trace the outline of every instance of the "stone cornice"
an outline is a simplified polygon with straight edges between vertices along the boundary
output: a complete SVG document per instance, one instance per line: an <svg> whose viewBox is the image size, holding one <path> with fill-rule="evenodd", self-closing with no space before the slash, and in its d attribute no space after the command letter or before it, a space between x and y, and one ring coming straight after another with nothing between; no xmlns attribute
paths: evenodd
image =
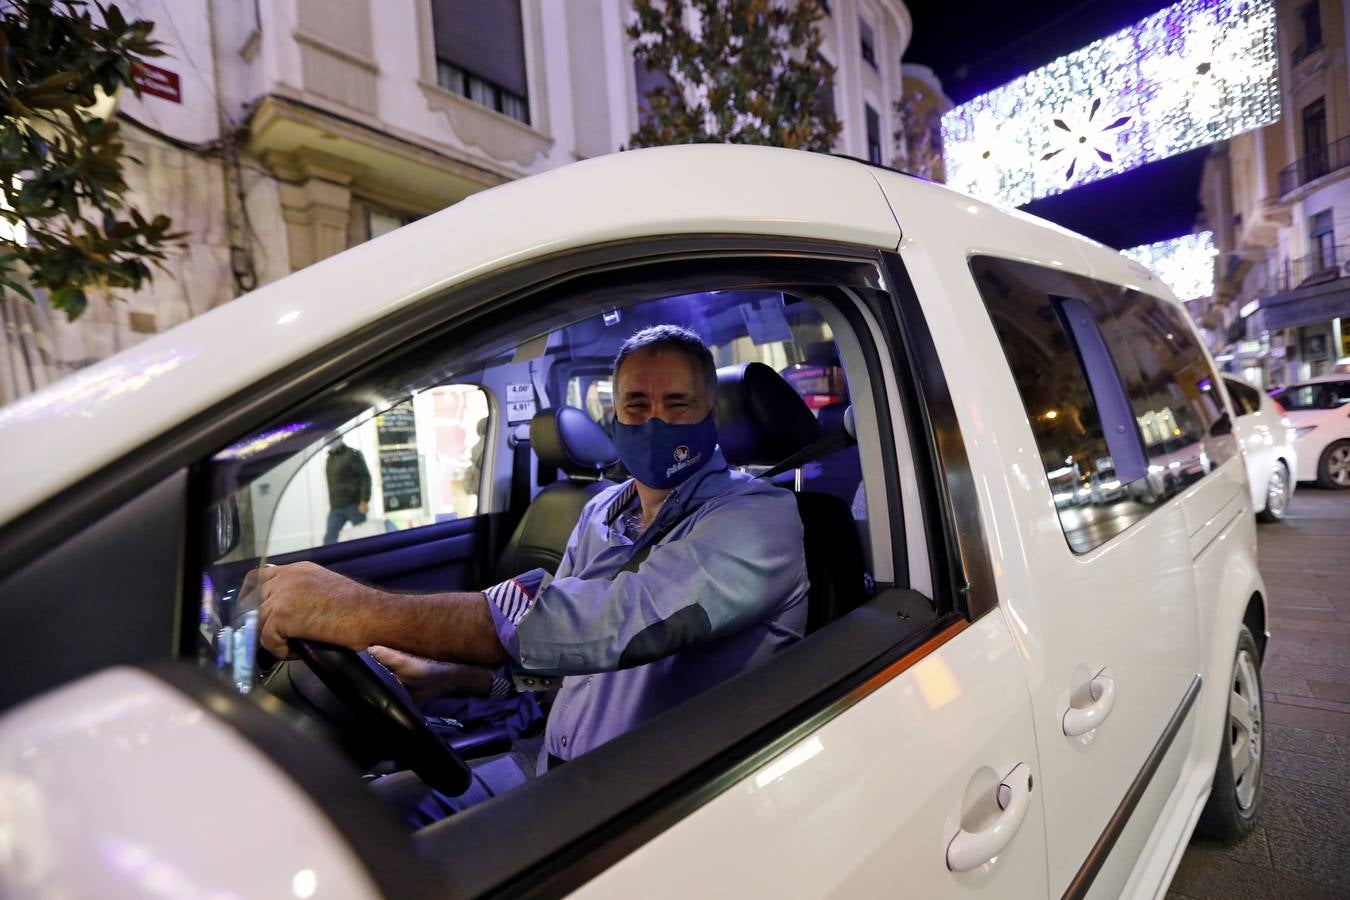
<svg viewBox="0 0 1350 900"><path fill-rule="evenodd" d="M548 152L553 143L552 138L523 123L483 106L438 85L423 81L418 83L430 109L443 115L454 134L464 143L477 147L495 159L526 166Z"/></svg>

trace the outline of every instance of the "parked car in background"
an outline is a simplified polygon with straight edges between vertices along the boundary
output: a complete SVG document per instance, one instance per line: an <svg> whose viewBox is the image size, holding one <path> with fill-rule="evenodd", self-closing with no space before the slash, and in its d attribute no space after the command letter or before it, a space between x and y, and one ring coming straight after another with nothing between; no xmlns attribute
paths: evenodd
<svg viewBox="0 0 1350 900"><path fill-rule="evenodd" d="M1256 388L1234 377L1224 376L1223 380L1228 391L1236 416L1234 431L1243 452L1251 492L1253 509L1261 521L1274 522L1284 518L1294 490L1297 456L1293 448L1293 427L1279 403Z"/></svg>
<svg viewBox="0 0 1350 900"><path fill-rule="evenodd" d="M1338 374L1320 377L1286 387L1271 393L1286 411L1286 415L1295 427L1293 444L1299 460L1297 475L1298 481L1314 481L1323 487L1334 489L1350 489L1350 376Z"/></svg>
<svg viewBox="0 0 1350 900"><path fill-rule="evenodd" d="M1228 398L1186 310L1147 268L1069 231L900 173L811 152L704 144L597 157L489 190L229 302L0 411L0 453L10 477L0 501L0 891L1 897L240 896L681 898L703 896L1006 898L1163 896L1195 828L1231 840L1252 830L1261 807L1263 727L1260 664L1269 631L1253 521ZM472 809L414 831L362 779L373 768L401 767L454 795L484 744L438 740L398 683L339 647L280 662L258 649L256 596L239 585L267 564L313 563L391 591L476 591L534 567L553 569L613 459L612 443L568 398L604 418L599 386L628 335L659 322L697 330L718 363L715 462L761 474L777 464L838 466L833 495L793 478L808 588L805 634L742 672L697 670L690 699ZM371 459L369 518L387 529L326 543L326 449L341 439ZM510 672L527 692L556 676L588 678L564 643L550 658L518 656ZM636 539L656 545L640 564L627 537L604 551L630 554L629 580L674 563L657 527ZM837 358L843 378L795 385L779 373ZM664 636L683 653L707 633L707 618ZM839 411L843 430L828 432L811 410Z"/></svg>

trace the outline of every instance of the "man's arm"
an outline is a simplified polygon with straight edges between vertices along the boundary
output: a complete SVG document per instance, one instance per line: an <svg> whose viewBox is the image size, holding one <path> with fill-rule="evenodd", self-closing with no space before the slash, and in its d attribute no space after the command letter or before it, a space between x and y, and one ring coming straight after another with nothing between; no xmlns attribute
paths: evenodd
<svg viewBox="0 0 1350 900"><path fill-rule="evenodd" d="M308 561L249 572L242 593L260 592L259 633L263 646L281 659L291 656L287 641L298 636L362 650L375 643L424 657L492 667L507 661L484 593L399 594L364 585Z"/></svg>
<svg viewBox="0 0 1350 900"><path fill-rule="evenodd" d="M526 603L509 610L496 603L491 607L502 645L516 668L544 674L567 675L609 671L644 664L713 638L729 634L772 615L794 597L804 597L806 582L801 523L790 493L777 491L732 498L696 518L686 533L655 546L635 572L622 572L613 578L584 579L561 574L530 594Z"/></svg>

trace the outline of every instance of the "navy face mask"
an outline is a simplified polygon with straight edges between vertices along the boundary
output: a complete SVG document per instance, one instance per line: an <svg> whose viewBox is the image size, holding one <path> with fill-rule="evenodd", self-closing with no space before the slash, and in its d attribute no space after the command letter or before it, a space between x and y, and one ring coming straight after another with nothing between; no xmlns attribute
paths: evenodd
<svg viewBox="0 0 1350 900"><path fill-rule="evenodd" d="M640 425L627 425L615 420L613 442L626 468L637 480L650 487L658 489L672 488L682 483L712 457L717 441L717 432L712 413L700 422L695 424L671 424L654 417Z"/></svg>

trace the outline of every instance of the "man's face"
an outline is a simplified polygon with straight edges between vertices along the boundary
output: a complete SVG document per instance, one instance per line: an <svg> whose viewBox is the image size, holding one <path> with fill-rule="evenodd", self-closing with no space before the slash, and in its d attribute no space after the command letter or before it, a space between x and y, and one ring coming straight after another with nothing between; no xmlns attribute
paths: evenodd
<svg viewBox="0 0 1350 900"><path fill-rule="evenodd" d="M697 424L711 412L711 399L708 395L705 381L697 364L689 355L677 350L638 351L623 361L616 380L616 414L619 422L628 425L642 425L652 418L658 418L669 424Z"/></svg>

